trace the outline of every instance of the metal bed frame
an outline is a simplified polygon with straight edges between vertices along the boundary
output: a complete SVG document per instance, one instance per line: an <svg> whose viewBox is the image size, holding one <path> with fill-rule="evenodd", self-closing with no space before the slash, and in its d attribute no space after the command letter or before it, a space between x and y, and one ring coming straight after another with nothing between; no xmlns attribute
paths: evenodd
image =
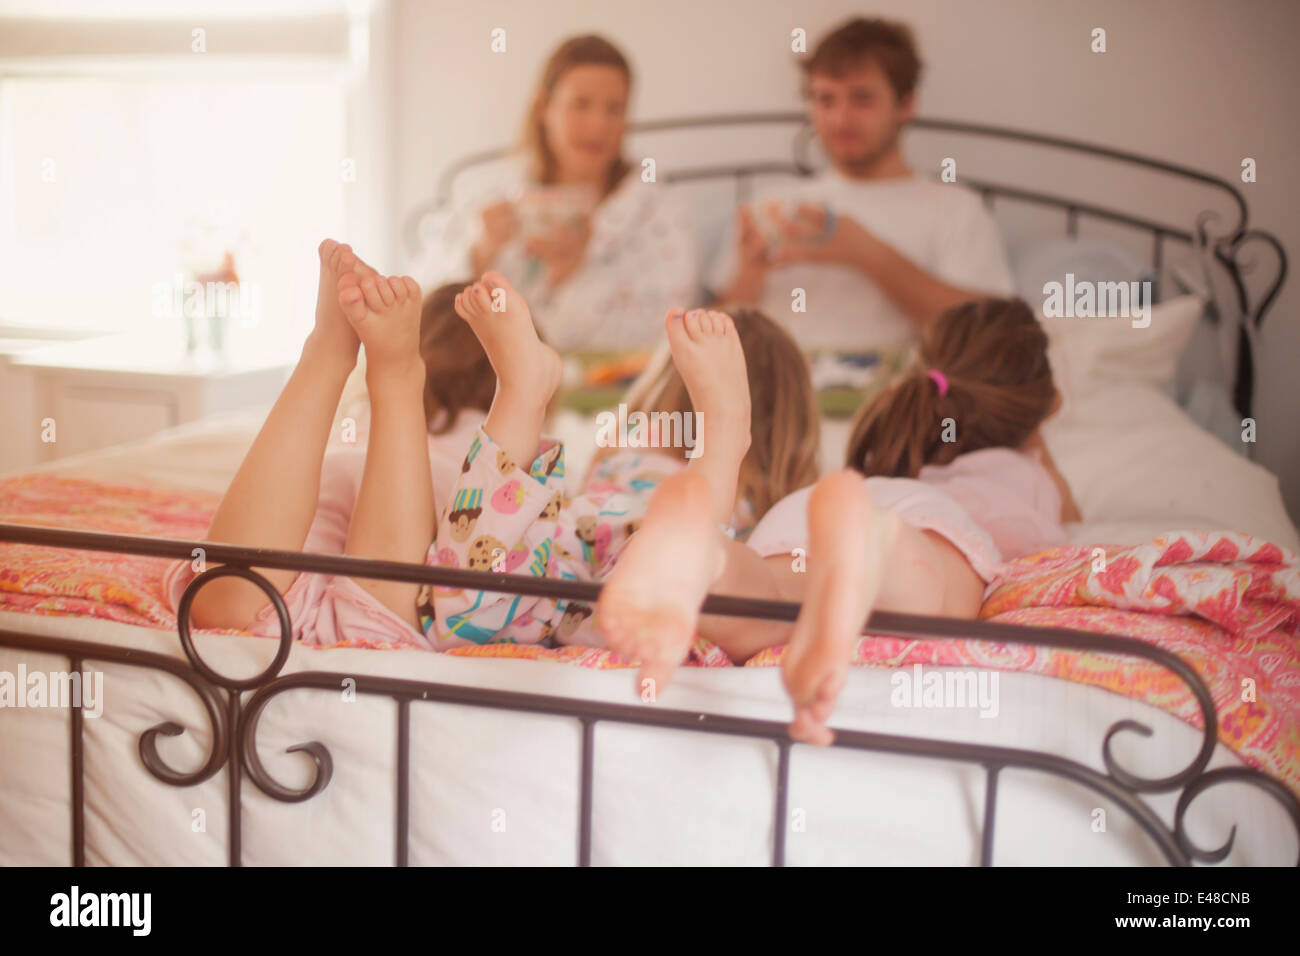
<svg viewBox="0 0 1300 956"><path fill-rule="evenodd" d="M598 584L202 542L0 523L0 541L190 560L200 547L211 566L189 582L178 605L177 625L184 658L0 628L0 647L67 656L70 672L80 672L89 660L163 671L185 682L201 700L212 729L212 746L202 767L188 772L169 767L157 750L157 737L184 734L183 726L169 720L147 729L138 740L139 760L156 779L179 788L203 783L224 768L228 773L228 864L240 866L243 775L271 799L291 803L309 800L327 788L334 764L326 744L312 740L287 749L309 755L316 769L310 785L296 790L275 781L258 756L257 731L265 706L279 694L307 688L338 692L339 673L314 671L280 675L293 641L292 623L282 596L254 567L285 569L592 602L600 595ZM1281 782L1257 769L1242 767L1207 769L1217 742L1217 717L1210 693L1196 672L1177 655L1139 640L1078 631L874 612L863 633L924 639L970 639L1065 648L1143 658L1176 673L1196 698L1203 720L1202 742L1194 759L1182 771L1151 779L1122 767L1112 753L1112 740L1122 732L1151 737L1152 728L1132 719L1110 725L1100 747L1105 773L1057 755L1033 750L858 731L837 730L833 747L966 763L983 767L986 777L980 863L992 865L999 777L1003 769L1032 770L1072 781L1124 808L1170 864L1217 863L1232 851L1236 825L1220 848L1206 849L1194 845L1184 830L1186 812L1200 794L1223 783L1249 784L1271 795L1285 810L1300 840L1300 800ZM771 741L776 756L772 865L784 866L791 742L784 724L754 719L362 675L353 676L356 693L391 698L397 705L395 865L406 866L409 858L411 705L426 701L570 717L582 727L576 863L591 864L595 726L600 721ZM239 680L214 671L201 658L190 634L189 613L196 592L212 579L235 575L259 586L274 606L281 629L275 657L260 674ZM84 717L77 706L69 706L72 864L85 865ZM704 613L793 622L798 604L711 595L703 606ZM1144 794L1180 791L1172 828L1143 799Z"/></svg>
<svg viewBox="0 0 1300 956"><path fill-rule="evenodd" d="M188 772L170 768L157 750L157 738L185 733L181 724L166 720L139 736L138 758L154 778L180 788L202 783L223 769L228 772L229 864L240 865L243 777L278 802L305 802L325 790L332 778L333 760L325 743L311 740L288 749L309 755L316 770L309 786L296 790L275 781L257 754L258 721L268 703L282 693L305 689L338 689L339 674L326 672L281 673L292 644L293 626L281 595L254 567L335 574L591 602L599 595L600 585L200 542L0 523L0 541L188 560L201 547L212 566L189 582L178 609L178 629L183 658L0 628L0 647L66 656L74 672L91 660L167 672L187 684L200 699L212 728L212 745L203 766ZM1147 778L1122 767L1112 754L1112 740L1122 732L1151 736L1151 728L1129 719L1110 726L1100 746L1105 773L1050 753L924 738L840 730L832 746L972 764L984 768L986 779L980 864L992 865L999 776L1004 769L1028 769L1066 779L1115 802L1137 822L1169 864L1218 863L1231 853L1236 827L1218 849L1194 846L1184 829L1186 812L1200 794L1223 783L1249 784L1273 796L1284 809L1300 839L1300 802L1285 785L1261 771L1242 767L1207 769L1217 741L1217 716L1207 686L1182 658L1139 640L1084 632L875 612L864 633L927 639L965 639L1056 647L1143 658L1176 673L1196 698L1204 721L1199 753L1183 770L1161 778ZM1248 416L1254 380L1250 338L1275 300L1287 273L1286 253L1273 235L1249 227L1245 198L1233 184L1203 172L1126 152L1024 131L934 119L917 119L915 128L1025 143L1145 167L1218 190L1229 197L1237 217L1217 239L1207 229L1220 216L1211 210L1196 215L1194 227L1148 219L1102 205L982 180L967 180L988 202L1014 201L1063 210L1067 235L1075 236L1084 216L1148 233L1158 276L1167 241L1208 248L1230 277L1244 320L1233 394L1239 412ZM356 676L356 693L393 699L397 705L396 823L393 861L404 866L409 859L411 706L426 701L571 717L582 725L576 862L591 863L595 725L601 721L768 740L776 755L771 862L783 866L791 748L785 726L776 722L369 676ZM189 630L189 608L198 589L215 578L234 575L260 586L276 610L282 632L274 659L261 673L243 680L213 671L198 654ZM732 179L737 202L749 196L754 177L771 174L807 176L815 169L808 153L813 140L803 113L769 112L663 120L632 125L633 133L756 125L794 125L793 160L669 170L661 176L667 183ZM69 749L73 864L85 864L83 714L71 707ZM414 246L430 213L448 204L456 177L473 166L501 159L509 150L499 149L468 156L445 171L436 196L412 214L402 234ZM714 595L703 605L706 613L785 621L795 620L798 605ZM1248 289L1245 247L1258 243L1274 249L1278 274L1257 296ZM1146 804L1144 794L1180 792L1171 827Z"/></svg>
<svg viewBox="0 0 1300 956"><path fill-rule="evenodd" d="M914 118L911 129L1040 147L1060 153L1090 156L1131 168L1148 169L1219 192L1229 203L1233 218L1211 235L1210 227L1224 218L1215 209L1202 209L1191 223L1160 221L1080 198L1056 195L980 178L962 178L962 183L980 192L990 210L999 202L1015 202L1062 211L1066 236L1077 238L1081 219L1111 223L1149 236L1153 272L1161 277L1168 242L1209 250L1229 280L1242 318L1231 394L1235 408L1244 418L1251 415L1255 371L1253 339L1286 280L1289 265L1283 245L1272 233L1250 227L1248 206L1242 191L1230 181L1193 168L1079 140L1000 126L933 118ZM679 132L725 128L787 126L793 129L791 160L783 162L764 161L658 170L658 178L667 183L732 180L737 205L750 197L755 177L779 175L807 178L818 166L811 154L815 138L803 112L753 112L672 118L628 124L629 134ZM513 151L507 147L475 152L451 164L441 175L435 195L409 213L401 233L409 253L418 249L430 217L450 204L457 179L469 169L509 158ZM1276 276L1253 291L1246 280L1257 264L1245 258L1247 248L1262 244L1274 253Z"/></svg>

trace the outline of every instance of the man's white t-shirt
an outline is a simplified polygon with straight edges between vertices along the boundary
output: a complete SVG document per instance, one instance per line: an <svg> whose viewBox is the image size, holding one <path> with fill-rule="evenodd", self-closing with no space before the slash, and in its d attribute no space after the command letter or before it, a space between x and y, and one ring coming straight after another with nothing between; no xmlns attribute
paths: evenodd
<svg viewBox="0 0 1300 956"><path fill-rule="evenodd" d="M975 192L960 185L907 176L876 180L853 180L833 170L762 193L755 201L778 201L789 205L824 203L839 216L848 216L922 269L955 286L1002 296L1013 294L1014 286L998 227ZM786 327L804 349L869 350L914 342L918 328L864 272L840 264L796 263L768 271L760 308ZM737 256L734 222L707 276L708 289L721 294L735 277ZM795 289L804 289L806 312L793 311Z"/></svg>

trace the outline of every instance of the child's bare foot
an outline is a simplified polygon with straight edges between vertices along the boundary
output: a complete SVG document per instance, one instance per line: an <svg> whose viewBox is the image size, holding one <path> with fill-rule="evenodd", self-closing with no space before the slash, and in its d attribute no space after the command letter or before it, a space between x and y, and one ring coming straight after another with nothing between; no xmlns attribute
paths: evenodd
<svg viewBox="0 0 1300 956"><path fill-rule="evenodd" d="M367 377L397 370L413 369L421 363L419 348L421 298L419 285L410 276L390 277L375 274L360 275L356 270L344 273L338 281L337 300L344 316L367 351Z"/></svg>
<svg viewBox="0 0 1300 956"><path fill-rule="evenodd" d="M741 464L749 448L751 431L749 386L744 353L733 320L723 312L700 310L685 312L679 309L668 312L665 324L674 363L688 390L697 419L697 446L691 453L693 465L701 467L713 491L715 521L728 522L735 510L736 484Z"/></svg>
<svg viewBox="0 0 1300 956"><path fill-rule="evenodd" d="M655 491L642 524L628 542L599 597L595 619L611 649L626 657L640 660L639 689L643 694L647 678L656 694L668 684L676 667L685 659L695 638L699 609L709 589L721 574L724 557L721 535L712 516L712 499L707 480L689 469L668 477Z"/></svg>
<svg viewBox="0 0 1300 956"><path fill-rule="evenodd" d="M518 465L527 468L534 458L546 409L560 381L563 364L557 352L540 340L526 301L499 273L489 272L456 296L454 306L457 314L467 321L482 345L497 376L497 389L484 429Z"/></svg>
<svg viewBox="0 0 1300 956"><path fill-rule="evenodd" d="M861 474L844 471L822 478L814 488L809 503L809 575L803 605L782 661L783 677L796 711L789 732L793 739L824 746L832 742L833 734L826 725L846 678L852 653L879 592L883 561L897 536L900 521L894 513L875 508Z"/></svg>
<svg viewBox="0 0 1300 956"><path fill-rule="evenodd" d="M528 393L530 397L540 398L542 406L550 400L560 380L561 361L557 353L539 339L528 305L523 298L498 272L487 272L477 282L465 288L455 299L455 311L468 322L483 346L497 375L499 387L512 392Z"/></svg>
<svg viewBox="0 0 1300 956"><path fill-rule="evenodd" d="M375 271L358 258L349 245L326 239L319 245L320 274L313 340L329 353L355 360L360 343L358 337L341 309L338 296L340 279L346 274L356 272L358 276L375 275Z"/></svg>

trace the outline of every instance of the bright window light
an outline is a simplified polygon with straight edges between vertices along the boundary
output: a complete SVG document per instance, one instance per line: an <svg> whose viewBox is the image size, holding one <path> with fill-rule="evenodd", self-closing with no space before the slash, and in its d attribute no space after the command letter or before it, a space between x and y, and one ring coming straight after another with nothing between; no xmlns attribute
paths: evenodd
<svg viewBox="0 0 1300 956"><path fill-rule="evenodd" d="M241 285L247 286L244 309L229 322L227 339L234 350L273 355L295 349L311 326L316 290L315 248L322 236L345 234L345 99L342 79L332 75L241 78L223 74L217 77L127 76L19 77L0 81L0 324L56 329L156 332L160 350L184 339L184 318L165 303L185 302L184 289L196 275L219 271L225 251L231 252Z"/></svg>

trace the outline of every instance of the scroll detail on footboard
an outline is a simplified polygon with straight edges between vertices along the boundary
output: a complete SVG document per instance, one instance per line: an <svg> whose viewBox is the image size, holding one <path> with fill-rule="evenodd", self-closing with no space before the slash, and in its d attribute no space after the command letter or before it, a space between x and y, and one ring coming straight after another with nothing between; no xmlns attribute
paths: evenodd
<svg viewBox="0 0 1300 956"><path fill-rule="evenodd" d="M0 629L0 646L66 656L75 672L88 660L164 671L182 680L199 698L211 727L212 745L200 768L188 773L169 767L157 750L157 736L184 734L182 725L168 720L142 733L137 747L143 766L157 779L174 787L190 787L228 770L229 864L241 864L241 797L243 773L265 794L284 803L310 800L330 785L334 762L325 743L310 740L287 749L307 754L315 764L311 782L298 790L278 782L263 765L256 746L259 723L267 705L280 694L305 688L338 691L339 674L322 672L280 674L292 646L293 625L281 595L254 567L337 574L593 602L600 585L327 555L235 547L213 543L109 534L0 523L0 541L187 559L200 547L212 566L195 577L186 588L178 610L178 630L185 661L163 654ZM1111 748L1115 737L1128 732L1151 736L1151 727L1129 719L1111 725L1101 743L1104 773L1057 755L1032 750L839 729L833 747L977 764L987 774L980 864L992 864L999 777L1004 768L1038 771L1072 781L1114 801L1132 817L1172 865L1221 862L1232 851L1236 826L1217 849L1194 846L1185 829L1187 810L1202 793L1225 782L1253 785L1273 797L1286 811L1300 839L1300 802L1284 784L1257 769L1239 767L1206 770L1217 743L1218 720L1209 690L1194 670L1176 654L1134 639L1077 631L875 612L867 625L869 634L931 639L972 639L1063 648L1144 658L1173 672L1194 695L1203 719L1201 747L1186 768L1162 777L1147 777L1120 765ZM777 751L771 851L773 865L784 865L791 742L783 723L745 718L361 675L354 677L356 693L388 697L396 703L396 821L393 857L398 866L408 863L410 816L410 719L412 703L427 701L574 718L581 726L577 863L591 863L595 725L600 721L769 740ZM200 656L190 635L189 610L196 592L214 578L235 575L259 585L273 604L282 630L272 663L253 677L237 679L217 673ZM83 714L76 706L70 707L72 862L85 864ZM798 605L711 595L702 609L707 613L793 622ZM1181 791L1172 827L1148 806L1142 794Z"/></svg>

